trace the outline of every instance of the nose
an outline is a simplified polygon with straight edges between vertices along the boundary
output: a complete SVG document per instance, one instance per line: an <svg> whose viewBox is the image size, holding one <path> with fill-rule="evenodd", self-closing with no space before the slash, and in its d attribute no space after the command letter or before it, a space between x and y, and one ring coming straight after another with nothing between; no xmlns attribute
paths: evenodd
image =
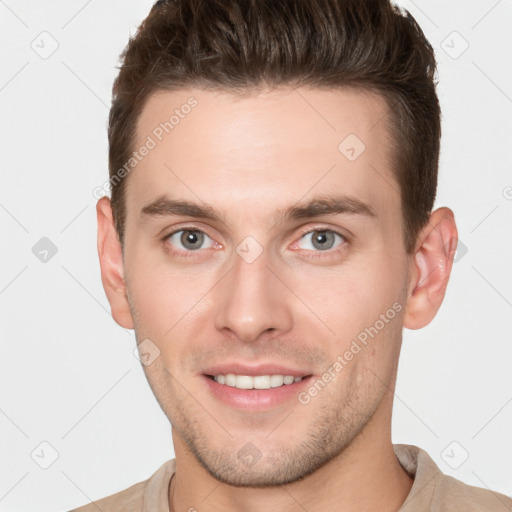
<svg viewBox="0 0 512 512"><path fill-rule="evenodd" d="M242 342L249 343L257 340L264 333L272 331L276 335L290 330L292 326L292 312L290 307L291 295L281 280L276 276L277 272L270 266L265 251L256 260L249 263L237 254L233 255L233 268L222 281L216 289L215 301L216 305L215 322L216 329L227 332Z"/></svg>

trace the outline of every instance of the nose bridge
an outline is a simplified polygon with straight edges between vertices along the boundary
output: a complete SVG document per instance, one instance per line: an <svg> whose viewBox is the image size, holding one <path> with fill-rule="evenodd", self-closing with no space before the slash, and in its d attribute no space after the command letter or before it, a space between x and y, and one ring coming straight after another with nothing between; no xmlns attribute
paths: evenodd
<svg viewBox="0 0 512 512"><path fill-rule="evenodd" d="M249 342L255 340L264 332L270 329L278 331L288 331L291 327L292 319L286 295L286 289L269 268L270 264L269 257L262 249L255 246L251 240L246 240L239 245L236 252L233 256L233 267L221 286L221 293L217 301L217 309L215 321L216 327L220 330L227 329L233 333L242 341Z"/></svg>

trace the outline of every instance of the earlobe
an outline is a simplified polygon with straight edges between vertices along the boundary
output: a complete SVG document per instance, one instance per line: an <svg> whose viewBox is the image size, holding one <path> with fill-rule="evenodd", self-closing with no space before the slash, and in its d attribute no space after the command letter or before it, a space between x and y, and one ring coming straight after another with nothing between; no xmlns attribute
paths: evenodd
<svg viewBox="0 0 512 512"><path fill-rule="evenodd" d="M128 329L133 329L133 321L126 293L126 285L124 277L124 269L121 245L115 229L110 201L108 197L103 197L98 200L96 207L98 228L97 246L101 270L101 278L106 295L111 307L112 316L117 323L121 326Z"/></svg>
<svg viewBox="0 0 512 512"><path fill-rule="evenodd" d="M450 275L458 241L458 235L453 213L449 208L443 207L432 212L428 223L423 229L418 237L417 247L411 261L411 276L406 311L404 319L404 327L411 329L419 329L430 323L435 316L444 298Z"/></svg>

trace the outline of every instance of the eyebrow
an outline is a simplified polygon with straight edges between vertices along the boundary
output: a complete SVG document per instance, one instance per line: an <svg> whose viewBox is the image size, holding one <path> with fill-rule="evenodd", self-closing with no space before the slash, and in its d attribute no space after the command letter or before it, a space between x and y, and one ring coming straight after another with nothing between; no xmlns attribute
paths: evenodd
<svg viewBox="0 0 512 512"><path fill-rule="evenodd" d="M276 216L276 223L280 224L285 221L312 218L322 215L355 214L373 218L377 217L376 213L371 206L354 197L346 196L331 196L325 195L315 197L306 203L295 205L285 209L278 210ZM224 223L224 219L216 209L207 205L202 205L184 200L173 199L164 194L146 205L141 210L140 215L143 220L151 217L184 216Z"/></svg>

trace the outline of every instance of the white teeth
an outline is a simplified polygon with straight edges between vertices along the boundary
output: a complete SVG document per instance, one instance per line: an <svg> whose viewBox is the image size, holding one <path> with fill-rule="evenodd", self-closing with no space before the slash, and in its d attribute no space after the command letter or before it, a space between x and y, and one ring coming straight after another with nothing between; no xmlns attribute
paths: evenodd
<svg viewBox="0 0 512 512"><path fill-rule="evenodd" d="M248 377L248 379L252 380L251 384L253 384L253 388L256 389L269 389L271 386L271 378L272 377L266 375L262 376Z"/></svg>
<svg viewBox="0 0 512 512"><path fill-rule="evenodd" d="M235 384L237 388L242 389L253 389L254 387L253 382L254 384L254 378L250 376L237 375L236 378L236 382Z"/></svg>
<svg viewBox="0 0 512 512"><path fill-rule="evenodd" d="M217 383L241 389L268 389L290 384L301 381L303 377L288 375L265 375L257 376L237 375L229 373L231 374L213 376Z"/></svg>
<svg viewBox="0 0 512 512"><path fill-rule="evenodd" d="M282 375L272 375L270 378L270 387L278 387L283 385L284 381L284 376Z"/></svg>

